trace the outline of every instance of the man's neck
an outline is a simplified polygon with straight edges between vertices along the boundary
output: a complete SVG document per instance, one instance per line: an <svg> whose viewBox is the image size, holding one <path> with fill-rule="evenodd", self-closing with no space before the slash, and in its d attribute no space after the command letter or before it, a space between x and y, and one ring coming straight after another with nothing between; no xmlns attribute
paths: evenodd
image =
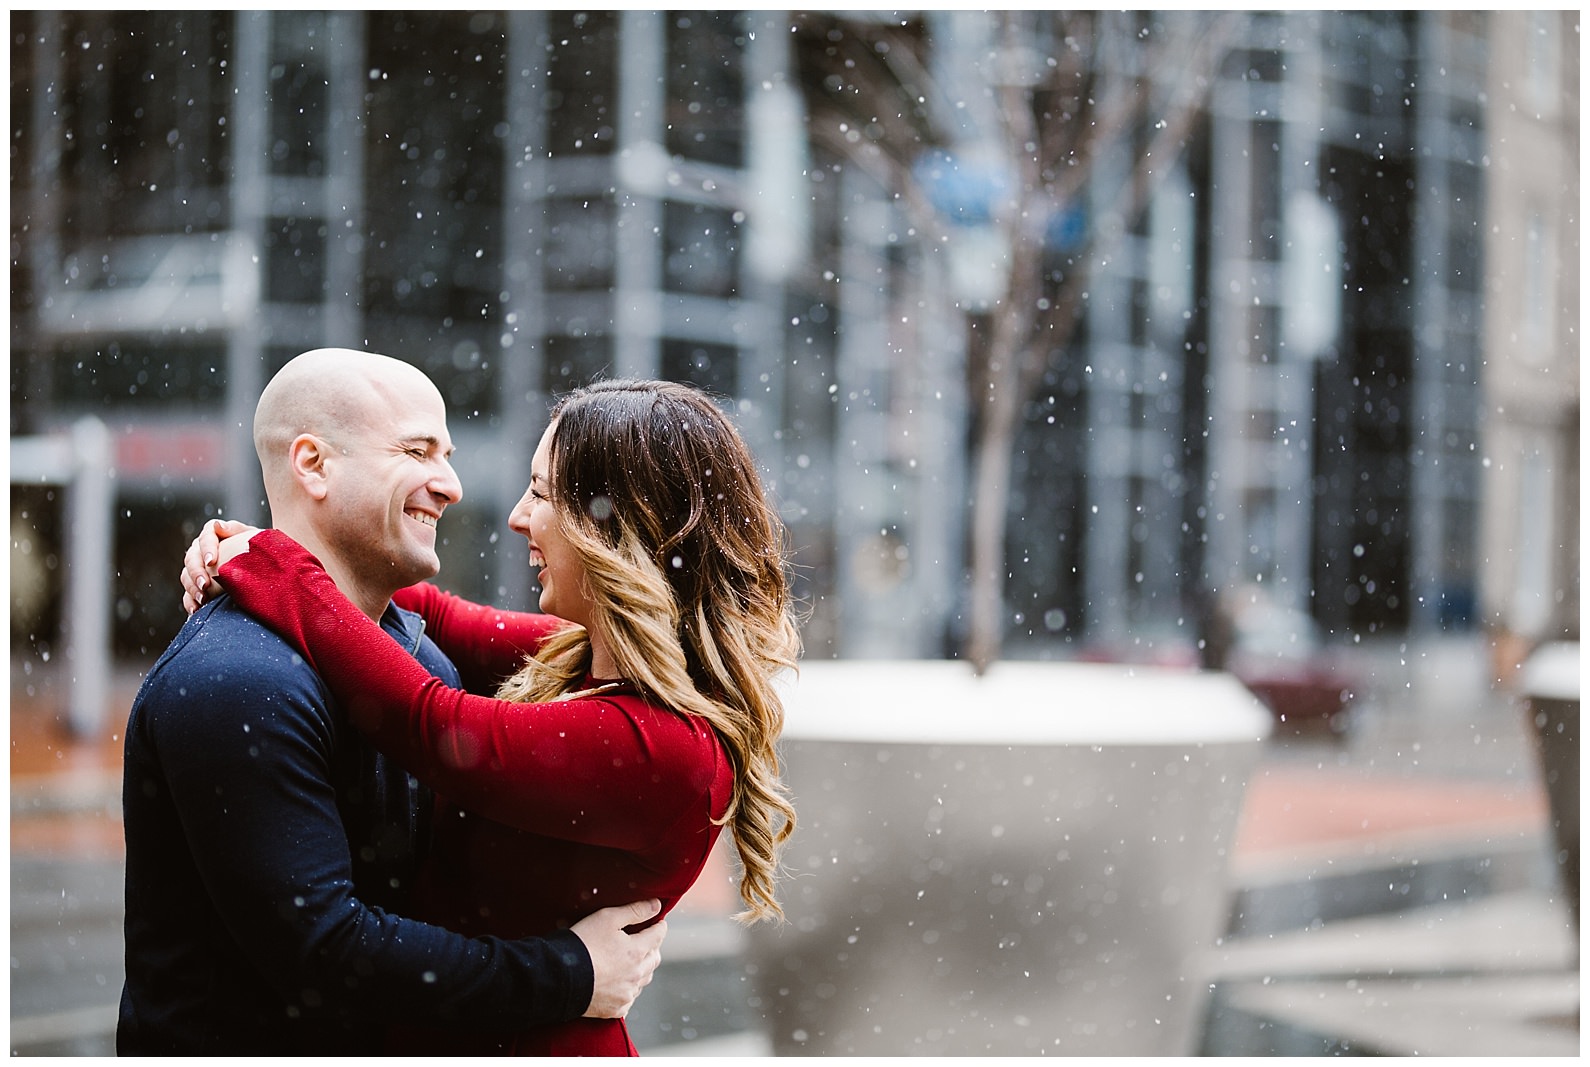
<svg viewBox="0 0 1590 1067"><path fill-rule="evenodd" d="M337 587L363 614L378 622L396 590L391 588L371 588L358 580L354 572L343 560L340 555L315 536L312 530L282 528L285 532L314 555Z"/></svg>

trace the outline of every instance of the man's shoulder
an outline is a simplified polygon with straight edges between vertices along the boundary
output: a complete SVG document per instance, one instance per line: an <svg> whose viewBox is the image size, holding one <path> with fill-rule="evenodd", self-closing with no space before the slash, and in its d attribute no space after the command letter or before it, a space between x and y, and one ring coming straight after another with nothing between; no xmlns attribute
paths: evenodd
<svg viewBox="0 0 1590 1067"><path fill-rule="evenodd" d="M257 669L271 671L297 666L308 672L308 668L289 643L266 626L237 607L231 599L223 595L206 603L188 619L157 662L156 670L171 664L187 665L220 661L228 663L235 670Z"/></svg>
<svg viewBox="0 0 1590 1067"><path fill-rule="evenodd" d="M189 618L147 675L135 702L135 709L153 704L166 707L223 702L235 709L263 706L278 708L293 706L311 709L317 718L324 717L334 701L328 686L289 642L238 607L225 595L205 604ZM383 621L388 633L429 670L450 685L458 686L456 668L423 633L423 619L393 606Z"/></svg>
<svg viewBox="0 0 1590 1067"><path fill-rule="evenodd" d="M324 702L325 688L316 674L288 642L239 609L224 595L202 606L188 620L152 668L139 691L140 704L152 698L181 702L209 700L224 694L230 702L244 701L251 694L261 699L284 699L296 695L315 703Z"/></svg>

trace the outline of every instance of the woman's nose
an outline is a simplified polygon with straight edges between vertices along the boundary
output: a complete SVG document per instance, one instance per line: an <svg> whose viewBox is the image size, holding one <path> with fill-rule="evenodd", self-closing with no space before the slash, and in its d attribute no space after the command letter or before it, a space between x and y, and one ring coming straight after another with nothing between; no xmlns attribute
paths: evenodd
<svg viewBox="0 0 1590 1067"><path fill-rule="evenodd" d="M514 507L510 512L508 522L510 529L518 533L528 536L529 504L530 499L528 492Z"/></svg>

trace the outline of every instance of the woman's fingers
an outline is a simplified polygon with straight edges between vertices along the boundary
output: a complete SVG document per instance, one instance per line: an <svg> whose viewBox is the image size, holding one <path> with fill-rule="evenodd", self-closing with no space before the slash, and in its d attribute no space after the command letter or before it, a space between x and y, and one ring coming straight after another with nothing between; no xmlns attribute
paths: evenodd
<svg viewBox="0 0 1590 1067"><path fill-rule="evenodd" d="M213 519L205 522L185 553L180 578L184 591L184 606L189 615L203 604L207 590L212 588L219 569L220 543L225 538L252 531L254 528L243 522L219 519Z"/></svg>

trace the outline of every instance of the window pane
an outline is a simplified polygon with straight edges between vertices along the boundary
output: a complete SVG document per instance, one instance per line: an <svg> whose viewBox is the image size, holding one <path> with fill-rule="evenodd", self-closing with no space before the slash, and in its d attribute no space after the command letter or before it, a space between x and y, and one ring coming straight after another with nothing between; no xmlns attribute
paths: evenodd
<svg viewBox="0 0 1590 1067"><path fill-rule="evenodd" d="M447 13L407 13L372 16L370 27L369 137L366 176L366 207L370 236L365 255L365 305L370 316L407 315L438 321L499 321L503 163L498 127L503 120L504 31L498 18Z"/></svg>
<svg viewBox="0 0 1590 1067"><path fill-rule="evenodd" d="M584 337L550 336L545 339L545 357L543 377L543 389L548 395L558 396L607 374L611 366L610 340L605 337Z"/></svg>
<svg viewBox="0 0 1590 1067"><path fill-rule="evenodd" d="M667 110L667 147L670 153L692 159L727 166L741 166L743 146L743 90L742 67L745 39L734 12L692 12L671 14L668 30Z"/></svg>
<svg viewBox="0 0 1590 1067"><path fill-rule="evenodd" d="M739 228L733 213L725 209L669 201L665 214L665 242L664 287L667 291L727 298L736 295L740 244Z"/></svg>
<svg viewBox="0 0 1590 1067"><path fill-rule="evenodd" d="M82 12L65 15L65 71L60 97L65 136L61 156L64 230L70 244L112 236L164 232L221 229L227 225L225 185L230 169L227 117L231 102L230 43L232 13Z"/></svg>
<svg viewBox="0 0 1590 1067"><path fill-rule="evenodd" d="M732 346L677 339L664 339L662 354L662 377L668 380L694 384L721 398L728 398L737 395L738 350Z"/></svg>
<svg viewBox="0 0 1590 1067"><path fill-rule="evenodd" d="M131 499L124 492L118 502L114 533L117 574L106 578L112 583L115 610L111 633L115 655L152 663L176 634L186 617L181 604L181 585L172 581L170 546L187 544L197 535L206 515L216 514L218 502L198 493L168 491L148 499Z"/></svg>
<svg viewBox="0 0 1590 1067"><path fill-rule="evenodd" d="M285 218L273 220L266 232L266 301L276 303L319 303L323 300L327 236L324 220Z"/></svg>
<svg viewBox="0 0 1590 1067"><path fill-rule="evenodd" d="M1281 151L1282 123L1269 121L1260 121L1252 123L1250 147L1251 156L1252 258L1263 261L1278 261L1281 255Z"/></svg>
<svg viewBox="0 0 1590 1067"><path fill-rule="evenodd" d="M92 411L164 405L174 402L213 405L224 400L225 343L219 337L212 342L183 344L171 336L139 342L116 342L88 347L69 345L61 349L54 362L54 401Z"/></svg>
<svg viewBox="0 0 1590 1067"><path fill-rule="evenodd" d="M326 122L329 88L324 70L315 62L290 61L275 65L269 72L269 102L271 117L269 149L271 170L273 174L316 177L323 175L326 168L325 148Z"/></svg>
<svg viewBox="0 0 1590 1067"><path fill-rule="evenodd" d="M546 288L550 290L606 290L614 284L614 253L616 246L615 205L610 198L556 198L547 200L545 238L543 249Z"/></svg>
<svg viewBox="0 0 1590 1067"><path fill-rule="evenodd" d="M542 105L547 114L548 147L553 155L611 154L615 143L618 15L614 12L560 12L548 12L547 91Z"/></svg>

